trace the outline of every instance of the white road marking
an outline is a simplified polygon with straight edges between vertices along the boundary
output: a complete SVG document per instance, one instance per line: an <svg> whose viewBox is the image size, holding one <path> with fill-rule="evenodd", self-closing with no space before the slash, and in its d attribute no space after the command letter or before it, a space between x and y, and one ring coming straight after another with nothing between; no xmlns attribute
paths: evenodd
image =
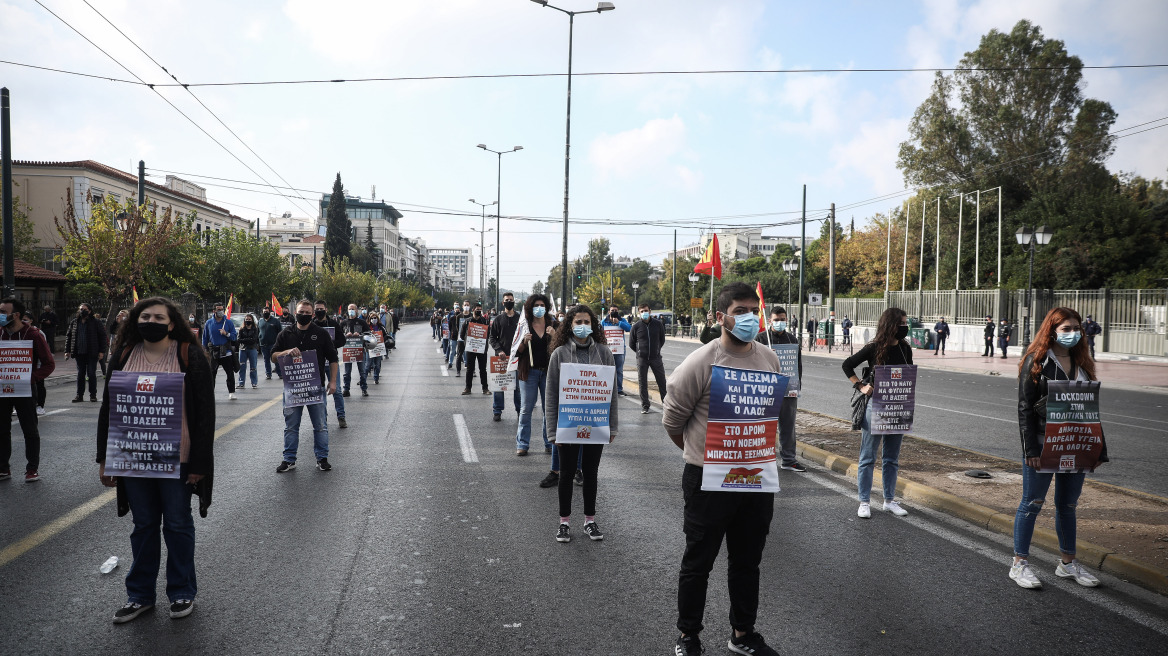
<svg viewBox="0 0 1168 656"><path fill-rule="evenodd" d="M442 365L440 365L440 367L441 375L444 376L448 377L449 376L449 372L446 366Z"/></svg>
<svg viewBox="0 0 1168 656"><path fill-rule="evenodd" d="M59 409L51 411L47 411L43 416L48 416L68 411L69 409L70 408L65 408L63 409Z"/></svg>
<svg viewBox="0 0 1168 656"><path fill-rule="evenodd" d="M463 460L467 463L476 463L479 461L474 447L463 414L454 414L453 417L461 448Z"/></svg>

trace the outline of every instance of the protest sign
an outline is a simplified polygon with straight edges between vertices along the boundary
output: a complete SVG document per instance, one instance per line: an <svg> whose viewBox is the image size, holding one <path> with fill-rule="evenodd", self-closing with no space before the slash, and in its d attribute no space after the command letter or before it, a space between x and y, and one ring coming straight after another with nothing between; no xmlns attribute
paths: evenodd
<svg viewBox="0 0 1168 656"><path fill-rule="evenodd" d="M323 326L323 327L329 335L330 339L335 342L335 327L331 326Z"/></svg>
<svg viewBox="0 0 1168 656"><path fill-rule="evenodd" d="M624 330L619 326L604 326L605 337L607 344L610 348L613 355L624 355L626 350L624 336Z"/></svg>
<svg viewBox="0 0 1168 656"><path fill-rule="evenodd" d="M513 372L517 370L519 359L518 353L519 347L523 342L524 336L530 331L524 314L520 314L520 319L515 332L512 345L510 352L511 356L508 363L507 372Z"/></svg>
<svg viewBox="0 0 1168 656"><path fill-rule="evenodd" d="M467 337L465 351L472 353L486 353L487 345L487 338L488 326L485 324L471 322L467 324Z"/></svg>
<svg viewBox="0 0 1168 656"><path fill-rule="evenodd" d="M371 333L375 340L375 345L369 349L369 357L373 358L386 356L387 352L385 344L385 336L381 333Z"/></svg>
<svg viewBox="0 0 1168 656"><path fill-rule="evenodd" d="M871 434L904 434L912 430L915 405L915 389L917 378L917 365L877 365L874 370L873 391L870 402L871 419L870 430Z"/></svg>
<svg viewBox="0 0 1168 656"><path fill-rule="evenodd" d="M502 355L500 356L490 356L488 359L488 389L492 392L509 392L515 389L515 382L514 375L507 370L508 356Z"/></svg>
<svg viewBox="0 0 1168 656"><path fill-rule="evenodd" d="M450 336L449 320L443 320L441 324L441 336L443 340L448 340Z"/></svg>
<svg viewBox="0 0 1168 656"><path fill-rule="evenodd" d="M285 355L277 358L282 372L284 389L283 402L285 408L312 405L324 402L325 389L321 381L320 366L316 350L300 351L300 356Z"/></svg>
<svg viewBox="0 0 1168 656"><path fill-rule="evenodd" d="M185 373L147 373L115 371L110 374L107 394L110 401L107 445L105 457L105 472L106 476L178 479L180 475L183 399Z"/></svg>
<svg viewBox="0 0 1168 656"><path fill-rule="evenodd" d="M8 340L0 342L0 398L32 397L32 388L33 340Z"/></svg>
<svg viewBox="0 0 1168 656"><path fill-rule="evenodd" d="M1051 380L1047 382L1046 426L1039 471L1044 473L1093 472L1102 453L1103 447L1103 433L1100 421L1099 406L1100 383L1096 381L1073 381Z"/></svg>
<svg viewBox="0 0 1168 656"><path fill-rule="evenodd" d="M609 415L615 379L615 367L608 365L589 365L573 363L562 363L560 371L560 383L556 438L556 443L608 444L610 440L610 420Z"/></svg>
<svg viewBox="0 0 1168 656"><path fill-rule="evenodd" d="M779 492L779 484L776 457L776 440L779 414L789 381L786 376L773 372L712 366L702 485L702 490L737 492Z"/></svg>
<svg viewBox="0 0 1168 656"><path fill-rule="evenodd" d="M355 337L348 337L342 349L342 357L341 361L344 363L360 363L364 361L365 353L364 345L361 336Z"/></svg>
<svg viewBox="0 0 1168 656"><path fill-rule="evenodd" d="M800 345L796 344L772 344L771 347L779 358L780 364L780 373L789 379L786 397L798 397L801 389L798 368Z"/></svg>

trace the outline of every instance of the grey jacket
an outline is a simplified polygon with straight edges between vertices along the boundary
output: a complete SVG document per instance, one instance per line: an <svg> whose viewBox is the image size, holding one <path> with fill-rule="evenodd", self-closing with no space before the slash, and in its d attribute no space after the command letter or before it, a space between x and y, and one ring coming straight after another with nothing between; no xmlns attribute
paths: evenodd
<svg viewBox="0 0 1168 656"><path fill-rule="evenodd" d="M587 358L576 354L577 346L574 339L556 349L550 356L546 380L545 414L549 439L554 441L557 427L559 396L560 365L565 362L615 366L615 361L609 347L589 338ZM619 398L614 385L610 407L609 421L611 434L616 435L618 426L618 402Z"/></svg>

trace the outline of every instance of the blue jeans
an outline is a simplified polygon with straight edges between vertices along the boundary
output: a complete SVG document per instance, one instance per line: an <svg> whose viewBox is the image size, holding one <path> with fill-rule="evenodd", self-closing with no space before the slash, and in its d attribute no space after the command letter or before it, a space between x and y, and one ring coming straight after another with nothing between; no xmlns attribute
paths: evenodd
<svg viewBox="0 0 1168 656"><path fill-rule="evenodd" d="M1085 473L1041 473L1024 463L1023 472L1023 496L1014 520L1014 551L1017 556L1027 558L1037 516L1040 512L1053 478L1055 489L1055 528L1061 552L1072 555L1076 554L1076 507L1085 479Z"/></svg>
<svg viewBox="0 0 1168 656"><path fill-rule="evenodd" d="M260 346L260 355L265 365L265 374L267 379L271 378L273 371L273 364L271 360L271 355L274 345Z"/></svg>
<svg viewBox="0 0 1168 656"><path fill-rule="evenodd" d="M191 504L192 488L185 483L186 469L185 465L180 468L180 479L163 479L122 477L134 525L131 537L133 561L125 580L128 601L152 606L156 599L156 584L161 558L160 528L167 547L166 580L166 594L171 602L182 599L195 600L197 589L194 561L195 535Z"/></svg>
<svg viewBox="0 0 1168 656"><path fill-rule="evenodd" d="M442 352L444 357L448 357L449 353L450 342L449 338L442 338Z"/></svg>
<svg viewBox="0 0 1168 656"><path fill-rule="evenodd" d="M291 407L283 410L285 420L283 460L289 462L296 462L299 443L299 432L302 416L302 410L307 409L313 427L314 445L314 454L317 459L328 458L328 432L326 403L304 406Z"/></svg>
<svg viewBox="0 0 1168 656"><path fill-rule="evenodd" d="M367 389L366 371L368 359L366 358L364 361L355 363L358 370L359 378L359 386L363 391ZM347 391L351 388L351 374L354 363L344 363L344 390Z"/></svg>
<svg viewBox="0 0 1168 656"><path fill-rule="evenodd" d="M537 399L543 413L546 378L546 372L536 369L530 369L526 381L518 381L519 388L521 393L521 410L516 441L517 450L528 450L530 446L532 417ZM542 437L545 448L552 446L547 437L546 414L543 419Z"/></svg>
<svg viewBox="0 0 1168 656"><path fill-rule="evenodd" d="M371 373L375 382L379 380L383 358L379 356L374 358L367 358L366 372L367 374Z"/></svg>
<svg viewBox="0 0 1168 656"><path fill-rule="evenodd" d="M873 435L870 430L872 409L870 403L862 423L862 436L857 481L859 500L868 504L873 480L873 470L877 453L883 440L882 463L882 477L884 500L889 501L894 500L896 482L899 466L898 461L903 435Z"/></svg>
<svg viewBox="0 0 1168 656"><path fill-rule="evenodd" d="M520 390L518 384L517 373L511 372L512 381L514 406L517 414L521 413L522 402ZM493 414L499 415L503 412L505 404L504 392L494 392L492 408Z"/></svg>
<svg viewBox="0 0 1168 656"><path fill-rule="evenodd" d="M616 387L614 391L618 393L623 390L623 371L625 360L625 354L614 355L616 377L615 378Z"/></svg>
<svg viewBox="0 0 1168 656"><path fill-rule="evenodd" d="M245 383L245 375L248 369L248 365L250 365L250 372L251 384L254 386L258 385L258 379L257 360L258 356L257 349L241 349L239 353L239 362L240 366L239 375L238 386L243 387Z"/></svg>
<svg viewBox="0 0 1168 656"><path fill-rule="evenodd" d="M460 342L455 340L451 340L447 356L448 365L453 366L457 358L460 356L459 351Z"/></svg>

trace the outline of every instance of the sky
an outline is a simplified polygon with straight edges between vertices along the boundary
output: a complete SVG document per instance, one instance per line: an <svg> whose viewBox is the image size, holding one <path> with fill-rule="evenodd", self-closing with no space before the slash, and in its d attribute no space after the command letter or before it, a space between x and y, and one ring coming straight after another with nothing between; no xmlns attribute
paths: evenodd
<svg viewBox="0 0 1168 656"><path fill-rule="evenodd" d="M863 73L860 68L953 67L991 28L1008 32L1019 19L1030 19L1088 65L1168 63L1168 4L1160 0L1016 0L800 3L759 0L615 0L615 11L575 17L573 72L759 69L840 69L845 72L572 77L570 217L616 224L569 223L569 258L585 252L588 239L611 238L614 253L659 262L672 250L675 225L679 247L698 241L700 230L728 224L762 226L765 235L798 235L798 219L806 184L808 215L905 189L894 159L913 113L929 92L931 72ZM338 171L349 194L384 199L402 211L401 232L435 247L478 247L479 209L468 200L495 201L498 157L475 147L524 149L502 156L501 287L526 291L560 261L564 194L566 77L414 80L370 83L224 86L181 88L149 88L0 64L0 84L11 89L14 157L32 160L94 160L131 172L141 158L152 171L174 171L207 188L208 198L249 220L283 212L316 218L319 193L328 192ZM253 2L88 0L129 38L184 83L554 73L567 72L568 16L526 0L257 0ZM121 79L131 75L33 0L0 0L0 59ZM1168 115L1168 69L1085 71L1085 96L1109 101L1118 113L1115 130ZM169 76L81 0L40 1L148 83L172 82ZM1168 127L1119 140L1108 168L1163 179L1168 171ZM897 200L862 205L837 216L858 226ZM559 0L560 7L580 11L596 7L590 0ZM310 190L278 196L260 177L274 184ZM165 96L226 148L199 130L158 95ZM497 235L488 231L486 244L492 252ZM202 101L239 139L197 102Z"/></svg>

